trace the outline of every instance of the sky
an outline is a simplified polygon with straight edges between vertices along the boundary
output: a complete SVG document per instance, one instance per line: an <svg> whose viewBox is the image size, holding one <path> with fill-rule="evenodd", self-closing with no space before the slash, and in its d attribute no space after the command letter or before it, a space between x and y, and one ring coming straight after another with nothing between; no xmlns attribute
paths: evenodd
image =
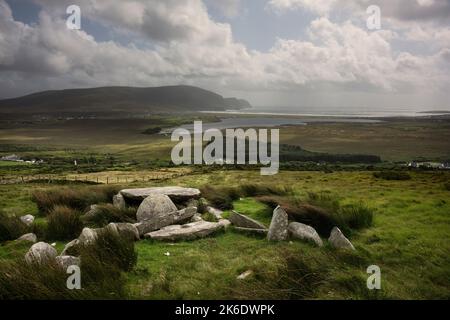
<svg viewBox="0 0 450 320"><path fill-rule="evenodd" d="M9 98L45 90L107 86L134 86L145 87L182 84L202 87L226 96L235 96L249 100L255 106L280 106L294 109L303 107L322 108L358 108L369 110L392 108L409 108L413 110L450 110L450 0L102 0L0 0L0 98ZM81 30L67 29L67 7L74 4L81 8ZM372 18L372 12L367 12L368 7L375 5L380 9L380 29L368 28L367 20Z"/></svg>

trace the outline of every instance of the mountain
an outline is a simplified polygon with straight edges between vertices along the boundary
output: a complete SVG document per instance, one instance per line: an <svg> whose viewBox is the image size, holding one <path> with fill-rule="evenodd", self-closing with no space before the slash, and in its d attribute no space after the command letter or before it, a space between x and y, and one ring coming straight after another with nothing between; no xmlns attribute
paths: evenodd
<svg viewBox="0 0 450 320"><path fill-rule="evenodd" d="M157 112L179 112L202 111L222 111L230 109L237 109L246 108L251 105L246 101L235 98L225 98L215 93L197 87L187 86L167 86L163 87L142 88L132 87L107 87L83 89L74 89L47 91L36 93L13 99L0 100L0 113L53 115L62 114L84 114L131 113L139 114Z"/></svg>

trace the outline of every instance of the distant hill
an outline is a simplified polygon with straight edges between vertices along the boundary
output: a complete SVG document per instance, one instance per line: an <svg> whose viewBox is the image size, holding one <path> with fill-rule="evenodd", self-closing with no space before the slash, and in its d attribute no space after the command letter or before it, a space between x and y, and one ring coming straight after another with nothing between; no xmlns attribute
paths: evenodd
<svg viewBox="0 0 450 320"><path fill-rule="evenodd" d="M111 113L134 113L139 114L157 112L220 111L231 109L239 109L252 107L247 101L235 98L225 98L215 93L197 87L187 86L167 86L163 87L144 88L130 87L107 87L84 89L74 89L47 91L36 93L13 99L0 100L0 113L29 114L47 114L51 115L84 114L89 115Z"/></svg>

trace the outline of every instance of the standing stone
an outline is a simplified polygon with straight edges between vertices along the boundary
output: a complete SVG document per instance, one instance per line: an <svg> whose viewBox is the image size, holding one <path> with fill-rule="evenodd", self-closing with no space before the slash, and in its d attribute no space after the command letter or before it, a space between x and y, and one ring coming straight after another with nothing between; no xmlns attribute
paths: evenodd
<svg viewBox="0 0 450 320"><path fill-rule="evenodd" d="M273 211L273 215L269 229L267 237L269 241L282 241L287 240L288 236L288 214L279 206Z"/></svg>
<svg viewBox="0 0 450 320"><path fill-rule="evenodd" d="M27 215L20 217L20 219L22 222L28 226L31 226L33 223L35 218L33 217L35 216L28 214L30 215Z"/></svg>
<svg viewBox="0 0 450 320"><path fill-rule="evenodd" d="M229 219L234 226L243 228L256 229L266 229L266 227L261 223L245 215L238 213L235 211L233 211Z"/></svg>
<svg viewBox="0 0 450 320"><path fill-rule="evenodd" d="M113 206L120 210L125 210L127 206L124 198L122 194L120 193L119 193L113 197Z"/></svg>
<svg viewBox="0 0 450 320"><path fill-rule="evenodd" d="M28 264L36 263L40 264L48 262L52 260L57 256L57 252L55 248L53 248L50 244L42 242L37 242L39 243L34 244L25 255L25 259Z"/></svg>
<svg viewBox="0 0 450 320"><path fill-rule="evenodd" d="M304 240L315 243L315 244L320 247L324 245L323 244L322 240L314 228L310 226L301 223L295 222L291 222L288 227L289 235L293 238Z"/></svg>
<svg viewBox="0 0 450 320"><path fill-rule="evenodd" d="M344 235L338 227L334 227L331 232L331 234L328 240L331 245L336 248L341 249L348 249L355 250L354 246L353 245Z"/></svg>
<svg viewBox="0 0 450 320"><path fill-rule="evenodd" d="M34 243L38 242L37 241L37 236L33 233L27 233L29 234L25 234L18 238L17 241L28 241Z"/></svg>
<svg viewBox="0 0 450 320"><path fill-rule="evenodd" d="M84 214L84 217L88 218L92 218L96 216L99 212L98 207L98 205L91 205L88 212Z"/></svg>
<svg viewBox="0 0 450 320"><path fill-rule="evenodd" d="M152 194L146 198L141 204L138 209L137 214L137 222L150 221L156 221L159 219L165 218L170 213L177 211L177 208L167 195L159 194Z"/></svg>

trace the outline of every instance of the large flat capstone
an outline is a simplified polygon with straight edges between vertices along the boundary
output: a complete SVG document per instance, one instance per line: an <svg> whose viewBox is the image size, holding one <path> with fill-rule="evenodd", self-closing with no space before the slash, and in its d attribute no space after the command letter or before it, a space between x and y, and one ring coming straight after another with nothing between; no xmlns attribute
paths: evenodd
<svg viewBox="0 0 450 320"><path fill-rule="evenodd" d="M148 188L128 189L121 190L120 193L124 198L135 201L142 201L146 198L152 194L160 194L168 196L173 201L186 201L193 198L199 198L201 193L199 189L179 187L173 186L167 187L152 187Z"/></svg>

